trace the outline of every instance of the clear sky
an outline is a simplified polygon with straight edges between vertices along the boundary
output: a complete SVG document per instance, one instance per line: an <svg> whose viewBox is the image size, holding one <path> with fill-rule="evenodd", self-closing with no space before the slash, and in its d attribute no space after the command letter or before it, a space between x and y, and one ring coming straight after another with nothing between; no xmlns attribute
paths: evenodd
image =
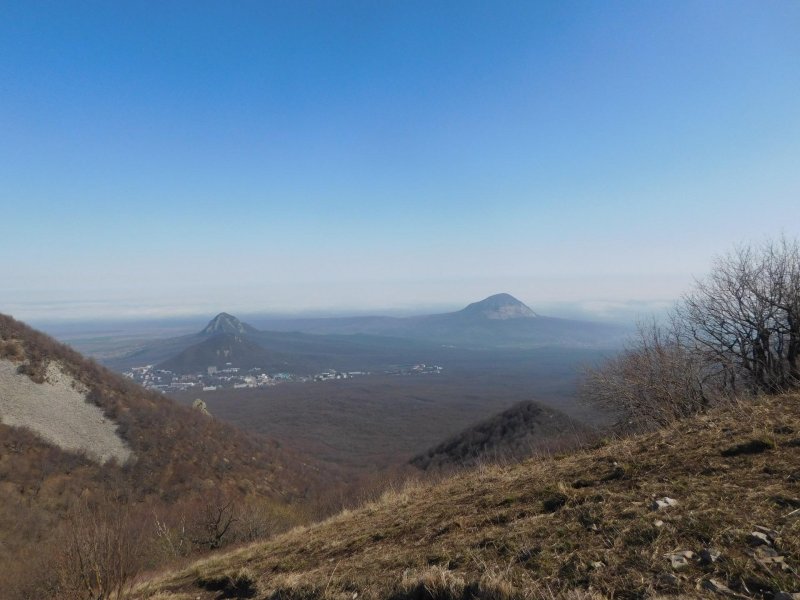
<svg viewBox="0 0 800 600"><path fill-rule="evenodd" d="M711 260L737 242L800 232L800 3L794 1L474 2L338 2L260 1L42 2L0 1L0 311L24 318L123 316L233 311L380 310L462 305L495 292L510 292L537 309L562 305L592 312L630 302L637 306L674 299Z"/></svg>

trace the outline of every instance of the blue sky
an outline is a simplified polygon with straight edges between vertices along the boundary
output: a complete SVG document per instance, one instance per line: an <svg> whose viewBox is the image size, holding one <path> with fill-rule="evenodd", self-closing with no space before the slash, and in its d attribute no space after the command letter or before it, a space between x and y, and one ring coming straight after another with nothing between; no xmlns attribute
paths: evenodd
<svg viewBox="0 0 800 600"><path fill-rule="evenodd" d="M669 302L707 269L712 257L739 242L800 231L800 2L124 2L24 2L0 2L0 257L0 311L31 318L188 314L217 311L381 310L455 306L504 290L534 306L601 312L609 307Z"/></svg>

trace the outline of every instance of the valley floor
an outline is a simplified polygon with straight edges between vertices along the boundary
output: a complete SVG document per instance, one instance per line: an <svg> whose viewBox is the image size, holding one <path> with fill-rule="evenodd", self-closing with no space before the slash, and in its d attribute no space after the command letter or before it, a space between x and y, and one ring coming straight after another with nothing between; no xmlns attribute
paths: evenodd
<svg viewBox="0 0 800 600"><path fill-rule="evenodd" d="M587 422L595 422L594 415L581 410L574 399L574 378L559 373L548 379L537 373L530 375L516 373L506 376L499 374L463 375L445 374L434 376L403 377L373 376L348 380L313 383L292 383L265 389L222 390L205 394L185 393L173 395L180 402L188 404L201 397L213 415L244 429L272 437L294 451L306 455L351 479L382 472L405 464L408 460L467 428L508 408L518 402L534 400L576 414Z"/></svg>
<svg viewBox="0 0 800 600"><path fill-rule="evenodd" d="M792 598L777 593L800 593L800 395L788 395L732 405L653 433L614 441L575 453L531 460L515 466L481 468L440 482L407 486L355 511L342 513L320 524L292 531L280 537L202 560L178 571L166 573L138 585L134 597L177 600L224 598L456 599L477 598L643 598L659 596Z"/></svg>

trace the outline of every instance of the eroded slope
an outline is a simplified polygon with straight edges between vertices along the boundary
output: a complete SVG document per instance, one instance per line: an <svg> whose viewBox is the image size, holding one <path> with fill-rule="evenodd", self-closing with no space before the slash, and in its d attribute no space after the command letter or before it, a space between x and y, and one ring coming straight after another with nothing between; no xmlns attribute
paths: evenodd
<svg viewBox="0 0 800 600"><path fill-rule="evenodd" d="M67 451L85 453L102 464L112 459L123 465L131 455L128 445L118 434L116 423L104 415L100 407L87 402L87 388L78 382L55 362L47 364L43 382L37 383L24 373L20 373L18 364L6 359L0 359L0 421L5 425L28 428L50 443Z"/></svg>

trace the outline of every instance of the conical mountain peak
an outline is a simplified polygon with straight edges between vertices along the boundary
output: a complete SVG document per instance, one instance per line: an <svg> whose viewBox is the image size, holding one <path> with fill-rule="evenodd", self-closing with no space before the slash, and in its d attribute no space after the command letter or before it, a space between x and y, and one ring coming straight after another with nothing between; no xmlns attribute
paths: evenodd
<svg viewBox="0 0 800 600"><path fill-rule="evenodd" d="M237 318L227 313L223 312L215 316L200 333L200 335L207 336L215 335L223 333L234 334L242 334L253 333L257 331L255 328L242 322Z"/></svg>
<svg viewBox="0 0 800 600"><path fill-rule="evenodd" d="M480 316L484 318L502 320L522 318L534 318L538 316L535 312L526 305L508 293L500 293L488 297L480 301L470 304L460 312L465 315Z"/></svg>

